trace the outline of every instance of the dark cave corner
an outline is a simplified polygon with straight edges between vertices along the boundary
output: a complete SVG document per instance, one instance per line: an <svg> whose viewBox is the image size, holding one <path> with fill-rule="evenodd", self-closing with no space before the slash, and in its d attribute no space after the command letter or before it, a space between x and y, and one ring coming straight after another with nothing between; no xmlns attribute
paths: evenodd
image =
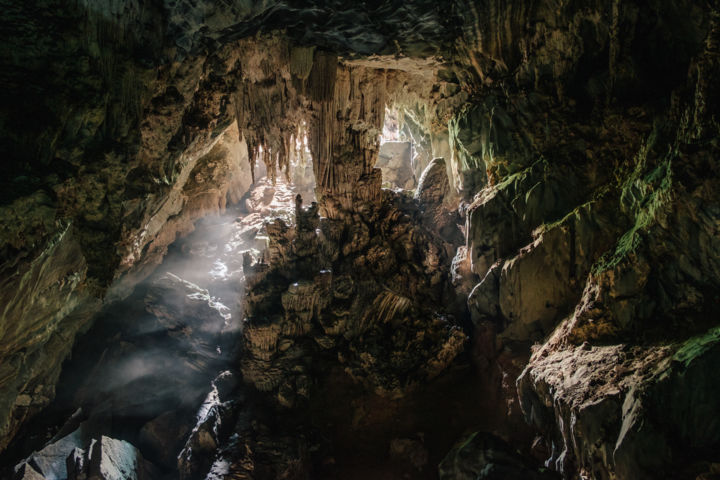
<svg viewBox="0 0 720 480"><path fill-rule="evenodd" d="M720 359L720 5L716 0L552 2L547 0L411 2L269 1L44 1L3 3L0 23L0 151L5 159L0 219L0 478L19 480L442 479L714 480L720 477L720 388L714 380Z"/></svg>

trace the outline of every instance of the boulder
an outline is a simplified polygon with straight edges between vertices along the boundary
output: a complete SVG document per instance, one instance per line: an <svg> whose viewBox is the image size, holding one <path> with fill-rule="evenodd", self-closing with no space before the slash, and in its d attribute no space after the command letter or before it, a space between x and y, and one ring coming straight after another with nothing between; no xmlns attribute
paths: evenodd
<svg viewBox="0 0 720 480"><path fill-rule="evenodd" d="M580 471L592 478L651 479L656 478L685 478L689 474L682 470L695 463L715 460L720 439L720 390L712 380L713 374L720 364L720 328L716 327L703 334L675 344L648 346L616 345L592 345L588 342L574 347L559 348L553 340L533 354L529 364L518 380L518 388L523 412L527 420L543 433L552 453L546 462L568 477ZM563 332L562 325L556 336Z"/></svg>
<svg viewBox="0 0 720 480"><path fill-rule="evenodd" d="M138 449L128 442L107 437L102 435L98 440L93 439L85 450L73 450L68 459L68 463L75 465L67 480L152 480L158 477L157 471L150 463L144 460Z"/></svg>
<svg viewBox="0 0 720 480"><path fill-rule="evenodd" d="M211 469L218 453L219 448L226 442L232 428L238 405L236 401L229 399L236 384L236 379L231 372L227 371L222 373L212 382L210 391L196 414L196 423L186 440L182 449L176 457L177 461L177 468L181 479L193 479L205 476Z"/></svg>
<svg viewBox="0 0 720 480"><path fill-rule="evenodd" d="M449 182L447 173L445 160L442 158L435 158L426 168L423 172L419 180L415 196L426 209L434 209L440 206L445 200L449 192Z"/></svg>
<svg viewBox="0 0 720 480"><path fill-rule="evenodd" d="M157 478L157 469L150 463L145 461L139 450L127 441L119 440L102 435L92 438L98 427L95 423L87 421L82 423L74 432L52 441L41 450L34 453L16 467L14 480L138 480L153 480Z"/></svg>
<svg viewBox="0 0 720 480"><path fill-rule="evenodd" d="M64 479L68 477L66 461L69 454L76 449L81 449L87 445L95 431L95 427L88 422L83 422L72 432L58 439L53 439L39 451L33 453L24 461L30 465L43 477L49 479Z"/></svg>
<svg viewBox="0 0 720 480"><path fill-rule="evenodd" d="M14 476L12 480L47 480L47 478L37 472L33 467L26 463L23 463L16 467Z"/></svg>

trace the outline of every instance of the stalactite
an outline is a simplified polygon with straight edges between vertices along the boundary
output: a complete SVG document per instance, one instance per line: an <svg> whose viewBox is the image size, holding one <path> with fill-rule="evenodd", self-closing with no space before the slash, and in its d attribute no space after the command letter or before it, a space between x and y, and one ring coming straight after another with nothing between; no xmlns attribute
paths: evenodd
<svg viewBox="0 0 720 480"><path fill-rule="evenodd" d="M335 93L335 86L337 77L338 61L337 55L325 52L319 51L315 53L313 61L313 66L308 79L308 96L312 101L321 103L331 101Z"/></svg>
<svg viewBox="0 0 720 480"><path fill-rule="evenodd" d="M307 80L313 67L313 64L315 49L314 45L309 47L292 47L290 54L290 71L294 76L303 81Z"/></svg>
<svg viewBox="0 0 720 480"><path fill-rule="evenodd" d="M262 161L267 168L267 177L274 182L281 171L289 181L294 164L304 167L306 144L312 158L317 192L323 214L342 215L368 203L379 202L381 198L381 175L375 169L386 108L389 102L417 103L418 97L406 93L408 82L421 85L423 81L407 74L340 62L336 54L303 47L289 48L287 44L271 44L265 49L248 44L242 61L242 76L234 99L236 119L252 151L250 162ZM275 48L273 60L268 60L267 50ZM430 95L429 86L422 95Z"/></svg>
<svg viewBox="0 0 720 480"><path fill-rule="evenodd" d="M292 132L285 132L283 138L282 146L283 148L283 155L282 153L283 160L280 168L284 171L286 181L290 182L291 153L294 149L293 140L294 136Z"/></svg>

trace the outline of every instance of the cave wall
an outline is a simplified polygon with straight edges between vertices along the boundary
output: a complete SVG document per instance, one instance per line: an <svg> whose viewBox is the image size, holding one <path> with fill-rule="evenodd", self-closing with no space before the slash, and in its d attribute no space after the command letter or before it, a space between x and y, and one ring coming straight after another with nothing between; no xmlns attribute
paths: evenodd
<svg viewBox="0 0 720 480"><path fill-rule="evenodd" d="M544 435L547 465L569 478L579 475L595 478L690 478L707 469L719 440L697 423L697 418L711 418L713 387L704 385L702 369L713 368L718 276L716 215L717 201L717 117L707 112L717 109L717 90L705 82L716 75L717 12L713 7L701 14L698 5L667 3L639 6L623 3L545 11L541 6L534 12L542 22L527 30L527 11L500 10L484 31L467 32L463 38L481 44L491 58L474 59L479 80L486 84L482 102L468 106L449 123L461 169L485 169L484 185L468 208L466 256L458 258L478 281L467 300L478 332L494 341L496 367L507 378L518 378L519 400L515 395L515 382L500 382L511 412L519 412ZM509 76L499 91L493 86L499 75ZM514 44L506 38L525 39Z"/></svg>
<svg viewBox="0 0 720 480"><path fill-rule="evenodd" d="M551 453L550 465L569 476L582 471L601 478L641 478L666 466L634 455L650 438L637 430L643 419L658 424L654 434L673 439L676 457L657 455L672 464L701 460L719 441L677 415L659 422L656 411L669 388L711 368L715 353L713 330L717 313L718 252L718 4L683 1L561 3L546 1L369 2L353 7L340 2L106 2L28 4L3 2L0 124L3 154L9 159L0 203L2 263L0 447L51 398L61 362L105 295L121 298L161 260L169 243L192 228L193 219L219 210L242 193L255 164L265 162L271 175L286 173L294 139L308 134L314 159L319 215L340 224L324 255L377 224L377 212L401 211L383 192L375 161L386 102L403 106L430 139L430 150L444 153L448 189L465 217L465 241L453 263L454 285L466 296L476 333L473 342L487 344L488 378L498 377L498 397L540 429ZM613 370L619 350L630 352L626 364L641 358L654 373L643 378L608 373L601 382L586 374L577 385L564 375L600 363ZM431 244L446 257L438 268L450 267L446 239L408 241L408 250ZM399 265L413 265L407 253L397 252ZM423 304L401 288L389 291ZM277 265L299 261L296 257L275 259ZM567 427L578 417L589 427ZM677 410L691 400L678 396ZM304 247L320 250L308 237ZM518 400L514 381L521 373ZM644 358L656 348L664 354ZM692 419L714 413L701 410Z"/></svg>

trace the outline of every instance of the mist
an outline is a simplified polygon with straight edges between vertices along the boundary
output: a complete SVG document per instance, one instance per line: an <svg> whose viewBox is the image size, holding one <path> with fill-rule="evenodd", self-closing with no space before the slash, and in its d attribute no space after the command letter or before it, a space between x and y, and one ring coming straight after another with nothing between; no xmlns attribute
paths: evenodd
<svg viewBox="0 0 720 480"><path fill-rule="evenodd" d="M55 400L33 428L39 432L72 431L74 427L63 424L77 408L81 409L73 418L73 425L85 425L83 437L105 435L128 441L137 446L154 462L171 471L186 439L207 406L207 399L215 387L213 381L222 372L235 369L233 363L241 343L245 281L242 258L246 252L259 261L268 243L263 226L267 220L279 217L289 223L294 222L295 197L300 192L306 204L314 200L311 163L302 167L303 173L295 170L293 186L280 177L273 186L266 176L258 179L244 197L221 212L196 221L192 232L171 244L161 265L125 299L105 306L92 327L75 345L73 358L64 364ZM48 437L42 432L31 449L39 450Z"/></svg>

